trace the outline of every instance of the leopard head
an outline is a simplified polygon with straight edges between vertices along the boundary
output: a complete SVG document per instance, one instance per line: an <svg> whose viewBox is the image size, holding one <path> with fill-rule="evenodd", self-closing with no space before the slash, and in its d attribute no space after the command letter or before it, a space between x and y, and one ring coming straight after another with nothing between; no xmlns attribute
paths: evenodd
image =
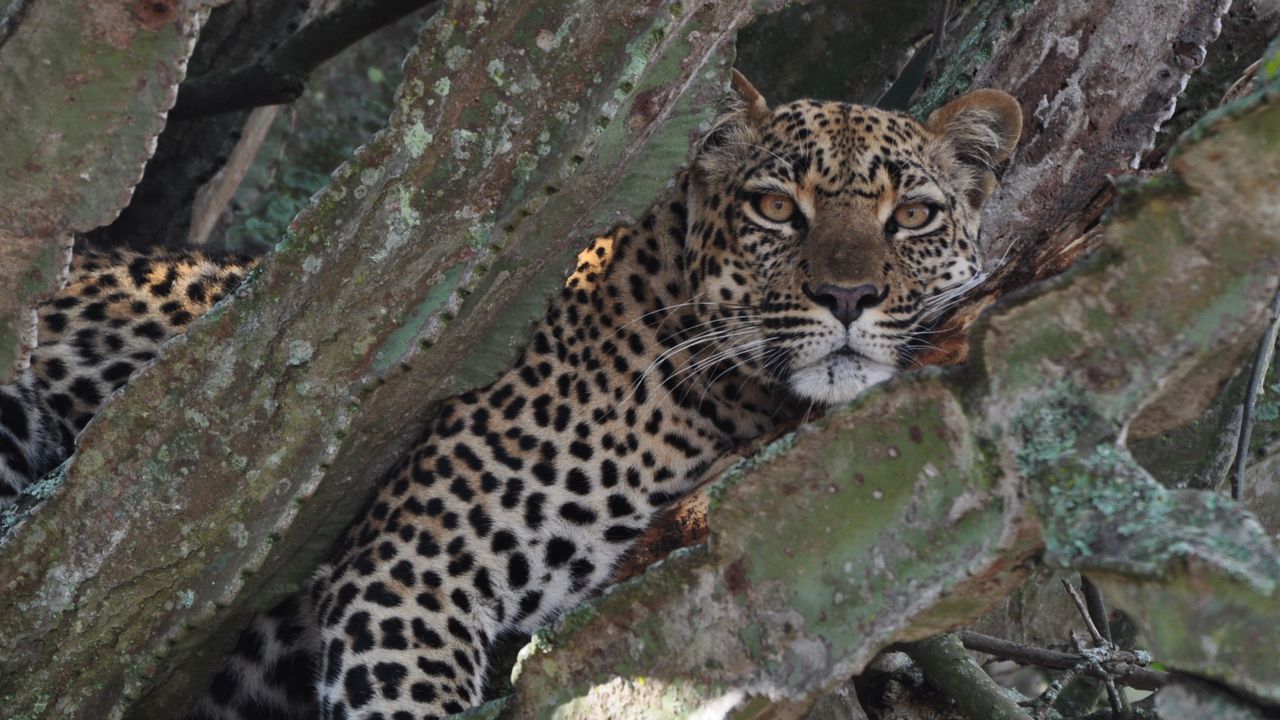
<svg viewBox="0 0 1280 720"><path fill-rule="evenodd" d="M907 115L839 102L798 101L770 109L758 92L735 71L736 107L721 117L695 149L690 174L686 267L703 326L721 335L720 356L805 400L822 403L844 402L908 364L912 342L949 305L984 278L978 241L981 208L997 185L995 171L1010 155L1021 132L1021 112L1014 98L995 90L977 90L955 100L920 123Z"/></svg>

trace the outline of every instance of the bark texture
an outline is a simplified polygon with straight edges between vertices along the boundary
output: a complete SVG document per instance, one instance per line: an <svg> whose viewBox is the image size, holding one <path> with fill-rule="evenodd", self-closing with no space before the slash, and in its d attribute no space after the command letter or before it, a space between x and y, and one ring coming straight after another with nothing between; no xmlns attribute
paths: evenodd
<svg viewBox="0 0 1280 720"><path fill-rule="evenodd" d="M34 305L60 288L68 265L73 233L88 231L111 220L126 204L164 124L165 113L172 106L198 31L213 2L209 0L106 0L88 5L72 2L15 3L0 39L0 195L0 383L10 382L25 365L35 340Z"/></svg>
<svg viewBox="0 0 1280 720"><path fill-rule="evenodd" d="M968 327L998 298L1060 273L1097 247L1099 236L1090 230L1115 199L1110 173L1121 173L1155 141L1162 117L1171 112L1179 92L1217 33L1226 3L1196 0L1160 9L1140 0L1048 2L1029 3L1022 0L982 0L962 7L950 21L947 39L939 53L938 73L920 93L913 111L921 118L952 97L974 87L997 87L1019 99L1025 119L1019 151L983 215L984 250L993 275L948 317L928 340L934 347L921 352L921 365L955 365L968 359ZM629 577L676 547L702 542L707 532L699 498L690 498L657 522L623 573ZM1153 412L1148 435L1189 420L1185 413L1170 419ZM770 23L788 19L785 14L757 20L759 38L787 32L787 25L770 31Z"/></svg>
<svg viewBox="0 0 1280 720"><path fill-rule="evenodd" d="M660 195L724 92L735 31L768 2L448 3L423 31L388 126L340 169L236 300L197 325L90 426L60 488L8 535L0 567L0 694L16 717L168 717L199 691L249 615L295 587L362 503L369 486L416 437L438 399L488 381L509 364L589 233L641 210ZM1098 259L1069 277L1003 303L981 325L967 369L917 372L778 439L730 469L708 499L713 536L572 614L526 649L514 696L472 713L476 717L594 717L619 707L645 718L734 709L738 718L799 718L820 694L859 670L886 644L920 639L974 619L1025 579L1038 552L1057 570L1088 572L1119 606L1137 615L1162 662L1267 705L1280 706L1280 554L1253 517L1217 496L1159 486L1123 447L1139 426L1152 434L1199 415L1249 351L1280 268L1269 192L1280 180L1280 106L1256 98L1197 130L1198 140L1174 156L1174 174L1129 195ZM1106 170L1123 168L1149 146L1160 118L1215 32L1223 1L1193 0L1156 12L1145 2L985 0L967 5L953 22L953 59L920 103L922 111L972 84L1005 86L1021 99L1028 143L992 207L987 230L1017 258L981 301L956 316L939 358L966 357L962 330L998 296L1065 267L1094 242L1080 236L1107 204Z"/></svg>
<svg viewBox="0 0 1280 720"><path fill-rule="evenodd" d="M1015 158L984 213L984 252L993 275L975 296L943 324L943 332L931 340L939 349L922 357L922 363L963 363L968 353L964 332L982 310L998 297L1061 272L1096 247L1096 238L1086 233L1111 203L1111 176L1127 173L1155 141L1160 124L1173 113L1177 97L1218 34L1229 0L1189 0L1177 3L1153 3L1136 0L1033 2L1007 1L976 3L962 18L943 54L951 55L936 81L922 92L915 108L920 115L933 110L955 93L975 86L1005 89L1020 100L1024 118L1023 135Z"/></svg>

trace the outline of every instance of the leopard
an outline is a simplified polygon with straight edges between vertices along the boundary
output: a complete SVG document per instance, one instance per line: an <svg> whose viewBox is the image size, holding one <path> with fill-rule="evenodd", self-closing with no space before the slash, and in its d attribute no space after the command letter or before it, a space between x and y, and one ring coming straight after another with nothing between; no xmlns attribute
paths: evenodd
<svg viewBox="0 0 1280 720"><path fill-rule="evenodd" d="M250 623L189 719L318 718L329 720L432 720L482 704L497 642L534 631L607 586L616 567L660 510L704 481L715 459L800 412L853 401L861 392L911 367L919 341L944 310L985 279L980 237L981 213L1022 133L1022 112L1016 99L994 88L969 91L919 121L906 114L838 101L799 100L772 107L736 70L727 106L696 143L666 192L638 220L619 224L590 242L511 369L490 384L444 401L419 442L374 483L372 497L305 588Z"/></svg>
<svg viewBox="0 0 1280 720"><path fill-rule="evenodd" d="M76 438L110 398L157 357L168 340L185 332L190 324L237 289L258 260L245 255L156 246L147 250L85 248L73 254L64 287L36 309L36 340L28 365L13 383L0 386L0 510L14 504L21 493L65 461L74 452Z"/></svg>

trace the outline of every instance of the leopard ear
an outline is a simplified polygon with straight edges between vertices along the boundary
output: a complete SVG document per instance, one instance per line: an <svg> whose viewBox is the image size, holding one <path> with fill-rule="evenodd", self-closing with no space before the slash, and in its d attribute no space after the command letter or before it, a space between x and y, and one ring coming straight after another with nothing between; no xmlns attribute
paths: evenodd
<svg viewBox="0 0 1280 720"><path fill-rule="evenodd" d="M702 179L715 178L733 170L741 160L744 149L756 144L770 114L766 101L756 88L735 68L732 72L732 86L734 93L730 96L727 110L717 118L708 132L694 147L694 159L692 165Z"/></svg>
<svg viewBox="0 0 1280 720"><path fill-rule="evenodd" d="M1018 102L1008 94L994 89L980 89L959 97L931 114L925 125L935 135L934 158L962 189L975 209L981 207L997 186L996 171L1009 158L1021 135L1022 115Z"/></svg>
<svg viewBox="0 0 1280 720"><path fill-rule="evenodd" d="M735 68L732 70L731 85L743 104L743 108L750 120L758 124L768 117L769 113L768 105L761 93L748 81L744 75Z"/></svg>

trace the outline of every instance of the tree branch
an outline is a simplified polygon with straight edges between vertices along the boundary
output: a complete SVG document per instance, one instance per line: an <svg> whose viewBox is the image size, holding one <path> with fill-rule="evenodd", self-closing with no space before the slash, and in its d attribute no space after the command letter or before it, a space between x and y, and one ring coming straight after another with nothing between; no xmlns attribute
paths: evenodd
<svg viewBox="0 0 1280 720"><path fill-rule="evenodd" d="M967 653L961 639L954 634L945 634L907 645L904 650L920 668L928 679L951 696L962 713L972 720L1032 720L1031 716L1001 689L990 676L977 665Z"/></svg>
<svg viewBox="0 0 1280 720"><path fill-rule="evenodd" d="M164 109L170 105L207 7L205 2L171 3L163 13L150 13L138 3L113 0L95 3L94 22L86 22L83 3L48 0L41 2L1 3L0 39L0 185L0 383L10 382L27 364L36 336L34 305L55 293L65 279L74 234L86 232L111 220L127 202L164 124Z"/></svg>
<svg viewBox="0 0 1280 720"><path fill-rule="evenodd" d="M301 96L311 73L321 64L363 37L415 11L433 4L436 0L349 0L333 12L305 25L267 56L256 63L227 73L217 73L192 79L181 86L172 116L187 119L268 105L289 103Z"/></svg>
<svg viewBox="0 0 1280 720"><path fill-rule="evenodd" d="M1232 478L1231 491L1232 498L1237 501L1242 500L1256 403L1263 390L1263 385L1272 361L1278 334L1280 334L1280 291L1278 291L1270 306L1270 319L1266 330L1260 340L1254 359L1248 387L1241 413L1242 422L1238 440L1235 461L1235 471Z"/></svg>
<svg viewBox="0 0 1280 720"><path fill-rule="evenodd" d="M1086 660L1082 655L1033 647L972 631L965 630L957 633L965 648L1024 665L1032 665L1055 670L1070 670ZM1088 668L1085 673L1101 679L1108 673L1127 686L1139 689L1154 690L1164 686L1169 680L1169 674L1142 668L1142 656L1131 651L1117 650L1112 655L1111 660L1104 664L1105 674Z"/></svg>
<svg viewBox="0 0 1280 720"><path fill-rule="evenodd" d="M1126 704L1111 675L1103 670L1102 661L1116 649L1109 637L1110 633L1101 591L1097 586L1085 579L1087 600L1066 578L1062 578L1062 583L1070 596L1088 630L1093 645L1086 645L1084 639L1072 632L1071 635L1083 659L1082 669L1093 668L1101 673L1113 711L1117 716L1125 710ZM1102 627L1106 627L1106 635L1099 627L1099 623L1095 621L1095 616L1101 619Z"/></svg>
<svg viewBox="0 0 1280 720"><path fill-rule="evenodd" d="M661 193L686 157L689 137L710 121L726 86L734 29L751 15L750 2L671 5L512 0L500 3L450 5L448 22L429 22L421 41L425 48L462 43L472 52L449 70L428 52L410 53L404 86L387 128L371 139L294 224L281 249L265 260L234 301L201 320L98 416L82 436L66 480L0 553L0 691L10 715L29 717L174 717L200 692L250 614L269 606L309 574L366 497L368 484L418 440L435 401L486 383L510 367L535 318L542 316L587 236L619 215L639 216ZM527 52L524 40L562 24L575 30L571 52ZM494 113L471 113L478 97L497 97ZM571 102L575 111L559 117L545 110ZM496 58L505 65L500 78L486 70ZM448 96L432 91L448 77L453 85ZM527 150L546 145L545 157Z"/></svg>

